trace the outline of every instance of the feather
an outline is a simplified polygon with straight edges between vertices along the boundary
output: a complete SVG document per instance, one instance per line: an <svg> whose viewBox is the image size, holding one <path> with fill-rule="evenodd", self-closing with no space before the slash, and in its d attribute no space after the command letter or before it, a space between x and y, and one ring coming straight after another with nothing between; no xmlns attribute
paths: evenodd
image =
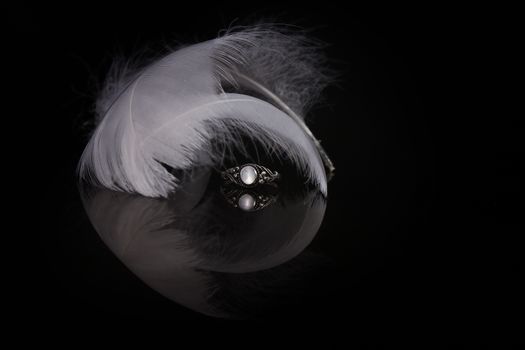
<svg viewBox="0 0 525 350"><path fill-rule="evenodd" d="M198 163L221 166L225 154L210 147L210 139L220 139L230 147L243 149L242 140L232 131L232 127L241 128L268 151L290 161L326 195L327 189L327 177L323 164L327 164L326 156L302 119L330 78L323 69L323 60L317 46L297 35L291 35L267 26L258 26L227 33L219 38L178 49L136 72L131 73L126 69L108 82L97 103L99 122L80 159L78 170L80 178L109 188L151 197L166 197L177 188L178 180L164 165L177 169L188 169ZM252 90L253 94L242 93L247 89ZM229 92L228 86L238 91Z"/></svg>

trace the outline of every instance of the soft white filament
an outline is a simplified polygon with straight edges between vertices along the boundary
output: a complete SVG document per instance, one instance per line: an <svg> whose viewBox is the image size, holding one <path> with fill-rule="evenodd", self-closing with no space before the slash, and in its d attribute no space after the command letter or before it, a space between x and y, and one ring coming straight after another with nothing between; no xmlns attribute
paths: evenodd
<svg viewBox="0 0 525 350"><path fill-rule="evenodd" d="M326 194L326 175L315 144L300 125L289 115L288 110L302 117L328 80L320 67L323 63L317 54L315 48L299 38L266 28L251 28L180 49L155 62L129 78L122 76L109 83L118 88L108 89L99 100L100 121L80 160L79 171L81 178L95 181L108 188L155 197L165 197L177 188L177 179L163 167L161 162L176 169L187 169L197 162L198 154L211 164L220 164L222 155L207 149L212 138L221 138L234 146L242 141L233 135L231 126L240 127L255 140L292 162ZM247 95L225 92L222 83L236 85L247 78L276 98L269 102Z"/></svg>

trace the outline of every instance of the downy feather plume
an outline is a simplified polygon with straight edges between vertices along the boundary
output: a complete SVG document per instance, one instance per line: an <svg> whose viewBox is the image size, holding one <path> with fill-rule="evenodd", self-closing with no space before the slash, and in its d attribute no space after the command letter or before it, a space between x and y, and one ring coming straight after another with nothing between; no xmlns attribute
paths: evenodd
<svg viewBox="0 0 525 350"><path fill-rule="evenodd" d="M304 123L303 118L329 80L318 46L300 36L267 26L257 26L228 32L219 38L178 49L138 71L131 73L125 69L108 80L97 102L97 126L81 157L78 169L80 178L99 184L107 188L154 197L166 197L177 189L178 179L164 165L177 169L189 169L197 163L220 167L225 154L210 147L210 139L220 139L231 148L243 148L242 141L231 127L240 128L267 150L291 162L326 195L327 177L324 167L327 163L327 157ZM248 95L242 92L248 89L254 93ZM326 167L331 171L331 163Z"/></svg>

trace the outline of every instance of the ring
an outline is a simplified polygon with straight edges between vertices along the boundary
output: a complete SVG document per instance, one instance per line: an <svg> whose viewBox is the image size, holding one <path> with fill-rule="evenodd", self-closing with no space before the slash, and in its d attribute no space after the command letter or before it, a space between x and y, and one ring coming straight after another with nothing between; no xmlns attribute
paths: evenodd
<svg viewBox="0 0 525 350"><path fill-rule="evenodd" d="M253 187L259 185L269 184L279 179L280 175L277 171L273 171L263 166L256 164L250 163L230 168L222 172L221 175L223 179L226 183L230 183L242 186L243 187Z"/></svg>

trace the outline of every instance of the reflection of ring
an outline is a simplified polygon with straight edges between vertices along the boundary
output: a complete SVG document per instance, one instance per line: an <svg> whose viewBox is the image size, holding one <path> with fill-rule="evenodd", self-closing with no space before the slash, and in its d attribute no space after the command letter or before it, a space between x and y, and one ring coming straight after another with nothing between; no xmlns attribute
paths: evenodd
<svg viewBox="0 0 525 350"><path fill-rule="evenodd" d="M236 184L245 187L252 187L258 185L270 184L280 178L280 174L265 167L257 164L250 163L240 166L233 167L222 172L221 175L224 180L228 183Z"/></svg>
<svg viewBox="0 0 525 350"><path fill-rule="evenodd" d="M252 190L248 190L236 187L221 187L221 192L229 204L244 211L255 211L260 210L266 207L272 203L276 200L276 195L270 193L266 193L260 192L254 189Z"/></svg>

